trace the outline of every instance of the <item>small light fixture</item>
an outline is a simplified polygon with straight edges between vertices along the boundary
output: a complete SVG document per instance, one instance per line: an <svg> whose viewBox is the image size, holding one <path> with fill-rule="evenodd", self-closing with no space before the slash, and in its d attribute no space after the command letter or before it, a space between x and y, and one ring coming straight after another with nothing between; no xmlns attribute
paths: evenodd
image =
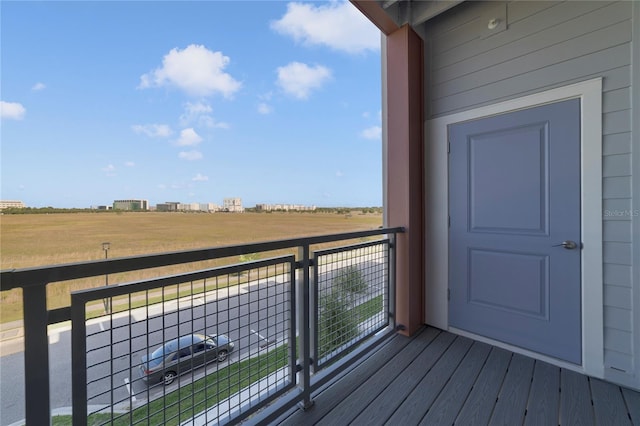
<svg viewBox="0 0 640 426"><path fill-rule="evenodd" d="M489 30L493 30L498 27L498 26L500 23L500 19L498 18L494 18L489 21L487 26Z"/></svg>

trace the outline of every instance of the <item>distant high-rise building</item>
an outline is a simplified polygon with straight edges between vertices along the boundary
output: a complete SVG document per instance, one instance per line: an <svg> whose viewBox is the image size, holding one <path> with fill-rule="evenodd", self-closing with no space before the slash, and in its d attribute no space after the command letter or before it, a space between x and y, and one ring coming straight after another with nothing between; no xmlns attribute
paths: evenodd
<svg viewBox="0 0 640 426"><path fill-rule="evenodd" d="M225 198L223 201L223 211L232 212L244 212L244 209L242 205L242 201L241 198Z"/></svg>

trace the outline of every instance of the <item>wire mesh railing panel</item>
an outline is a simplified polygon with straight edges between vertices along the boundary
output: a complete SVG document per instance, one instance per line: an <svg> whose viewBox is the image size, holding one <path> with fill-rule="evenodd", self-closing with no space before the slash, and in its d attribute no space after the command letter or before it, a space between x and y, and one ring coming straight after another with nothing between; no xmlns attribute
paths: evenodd
<svg viewBox="0 0 640 426"><path fill-rule="evenodd" d="M352 350L361 342L389 324L389 240L381 240L368 243L328 250L314 252L315 266L314 270L316 327L315 334L315 347L316 371Z"/></svg>
<svg viewBox="0 0 640 426"><path fill-rule="evenodd" d="M73 374L74 424L76 415L86 415L88 424L166 424L170 425L223 423L242 418L295 385L295 306L294 283L295 261L292 255L283 257L122 285L82 291L72 295L73 328L78 330L72 340L73 348L84 349L86 356L79 360L85 374ZM109 313L87 320L86 306L103 299L108 299ZM87 410L76 410L76 404L84 404Z"/></svg>

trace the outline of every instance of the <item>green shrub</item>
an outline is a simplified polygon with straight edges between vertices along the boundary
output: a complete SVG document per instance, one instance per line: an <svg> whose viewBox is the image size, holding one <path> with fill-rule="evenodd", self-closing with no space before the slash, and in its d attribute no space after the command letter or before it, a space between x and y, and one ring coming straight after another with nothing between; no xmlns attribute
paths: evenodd
<svg viewBox="0 0 640 426"><path fill-rule="evenodd" d="M352 313L351 303L348 299L342 292L338 291L327 294L320 299L319 332L319 347L318 349L320 357L324 356L336 348L344 344L358 335L358 319Z"/></svg>
<svg viewBox="0 0 640 426"><path fill-rule="evenodd" d="M355 266L349 266L340 269L333 280L333 285L334 291L341 291L350 295L353 295L363 293L367 290L367 284L361 271Z"/></svg>

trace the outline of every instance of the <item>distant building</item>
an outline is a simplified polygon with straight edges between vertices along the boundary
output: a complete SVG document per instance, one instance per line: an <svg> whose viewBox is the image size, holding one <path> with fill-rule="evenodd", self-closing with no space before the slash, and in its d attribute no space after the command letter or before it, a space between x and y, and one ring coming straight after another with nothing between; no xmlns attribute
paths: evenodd
<svg viewBox="0 0 640 426"><path fill-rule="evenodd" d="M209 212L215 212L219 211L219 206L213 203L201 203L199 206L200 211Z"/></svg>
<svg viewBox="0 0 640 426"><path fill-rule="evenodd" d="M242 201L241 198L225 198L223 201L223 211L230 212L244 212L244 209L242 205Z"/></svg>
<svg viewBox="0 0 640 426"><path fill-rule="evenodd" d="M176 202L164 202L166 203L161 203L156 205L156 209L157 211L170 212L174 212L178 211L178 206L182 203Z"/></svg>
<svg viewBox="0 0 640 426"><path fill-rule="evenodd" d="M16 200L0 200L0 210L8 208L25 208L26 206L22 201Z"/></svg>
<svg viewBox="0 0 640 426"><path fill-rule="evenodd" d="M129 200L115 200L113 203L113 209L116 210L139 211L143 210L144 211L149 210L148 200L138 199L131 199Z"/></svg>
<svg viewBox="0 0 640 426"><path fill-rule="evenodd" d="M198 208L198 204L196 203L181 203L177 206L177 210L180 211L188 211L197 210ZM195 204L196 208L194 210L193 207Z"/></svg>
<svg viewBox="0 0 640 426"><path fill-rule="evenodd" d="M112 206L102 205L98 205L100 206L96 206L95 209L100 210L112 210Z"/></svg>
<svg viewBox="0 0 640 426"><path fill-rule="evenodd" d="M256 204L256 210L259 211L315 211L317 207L315 206L308 206L293 204Z"/></svg>

